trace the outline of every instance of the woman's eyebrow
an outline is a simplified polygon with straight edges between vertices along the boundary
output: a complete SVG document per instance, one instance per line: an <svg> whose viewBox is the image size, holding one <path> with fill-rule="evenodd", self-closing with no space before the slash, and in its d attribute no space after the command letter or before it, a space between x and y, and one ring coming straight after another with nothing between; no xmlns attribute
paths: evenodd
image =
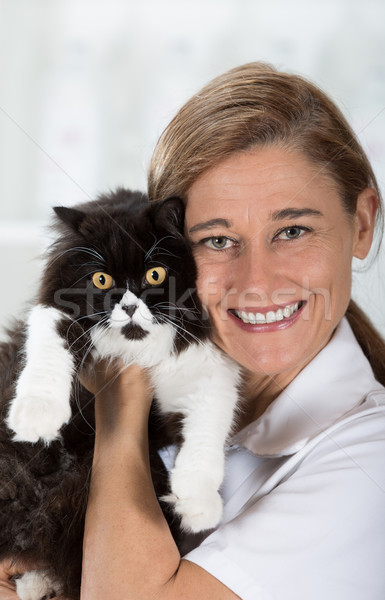
<svg viewBox="0 0 385 600"><path fill-rule="evenodd" d="M271 216L274 221L282 220L286 219L297 218L304 216L319 216L317 217L323 216L323 213L315 209L309 208L289 208L291 207L277 211L273 212Z"/></svg>
<svg viewBox="0 0 385 600"><path fill-rule="evenodd" d="M189 233L202 230L213 228L217 226L221 226L223 227L230 228L232 223L225 219L221 218L216 218L203 222L199 223L195 225L189 229Z"/></svg>

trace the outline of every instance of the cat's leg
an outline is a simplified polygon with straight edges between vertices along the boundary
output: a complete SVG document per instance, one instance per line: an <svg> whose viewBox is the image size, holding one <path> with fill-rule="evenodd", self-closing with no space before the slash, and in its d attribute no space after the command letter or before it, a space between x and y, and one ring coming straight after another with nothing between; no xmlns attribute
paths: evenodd
<svg viewBox="0 0 385 600"><path fill-rule="evenodd" d="M219 491L224 477L225 455L225 444L233 426L238 399L239 367L224 357L218 356L218 352L215 348L212 353L206 351L204 364L197 360L196 369L182 369L178 375L190 380L191 391L187 392L187 384L180 386L185 393L179 407L177 401L174 410L183 414L182 427L183 442L170 475L171 494L163 499L174 504L174 510L181 518L181 525L186 531L197 532L216 527L221 519L223 507ZM194 355L190 364L194 364Z"/></svg>
<svg viewBox="0 0 385 600"><path fill-rule="evenodd" d="M58 324L64 317L63 313L55 308L37 305L30 312L27 323L27 333L25 351L25 364L17 382L15 396L11 402L7 424L15 433L14 439L18 441L36 442L40 439L49 442L58 437L61 426L68 421L71 415L70 398L74 369L74 359L66 346L66 340L58 333Z"/></svg>
<svg viewBox="0 0 385 600"><path fill-rule="evenodd" d="M16 578L16 591L20 600L47 600L58 597L61 593L61 587L57 582L53 581L49 574L41 570L36 570L32 571L28 571L21 576Z"/></svg>

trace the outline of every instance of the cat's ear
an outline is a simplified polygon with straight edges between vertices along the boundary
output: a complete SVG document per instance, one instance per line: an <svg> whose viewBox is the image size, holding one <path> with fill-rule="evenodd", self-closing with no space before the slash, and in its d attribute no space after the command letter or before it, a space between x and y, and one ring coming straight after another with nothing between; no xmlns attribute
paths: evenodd
<svg viewBox="0 0 385 600"><path fill-rule="evenodd" d="M163 224L168 228L175 229L178 233L183 234L184 228L184 224L185 208L183 200L177 197L172 197L158 202L154 202L152 206L154 220L157 225Z"/></svg>
<svg viewBox="0 0 385 600"><path fill-rule="evenodd" d="M56 214L62 222L69 226L76 231L79 231L80 226L83 221L85 217L85 213L77 209L68 207L58 206L53 209Z"/></svg>

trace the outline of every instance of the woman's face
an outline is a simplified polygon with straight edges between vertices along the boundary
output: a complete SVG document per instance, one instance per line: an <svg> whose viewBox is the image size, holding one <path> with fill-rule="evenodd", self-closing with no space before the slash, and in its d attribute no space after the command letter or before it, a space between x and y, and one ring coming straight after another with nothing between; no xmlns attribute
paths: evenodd
<svg viewBox="0 0 385 600"><path fill-rule="evenodd" d="M216 343L240 364L255 373L274 374L301 369L328 341L346 310L350 297L352 256L363 258L369 250L372 232L375 200L368 201L359 197L356 217L348 216L342 207L336 187L321 169L310 164L300 152L270 147L233 155L199 177L189 190L186 214L186 234L192 243L198 270L198 293L203 304L208 310L214 326Z"/></svg>

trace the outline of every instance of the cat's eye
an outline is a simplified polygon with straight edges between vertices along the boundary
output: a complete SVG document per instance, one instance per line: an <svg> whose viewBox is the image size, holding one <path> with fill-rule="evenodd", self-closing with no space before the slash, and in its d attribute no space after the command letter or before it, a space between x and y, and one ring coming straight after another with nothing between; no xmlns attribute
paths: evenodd
<svg viewBox="0 0 385 600"><path fill-rule="evenodd" d="M160 285L165 281L167 274L166 269L162 267L155 267L148 270L147 271L145 275L146 282L151 285Z"/></svg>
<svg viewBox="0 0 385 600"><path fill-rule="evenodd" d="M103 272L97 272L93 274L92 279L94 285L99 289L103 290L107 290L113 287L114 283L114 281L112 277L108 274Z"/></svg>

